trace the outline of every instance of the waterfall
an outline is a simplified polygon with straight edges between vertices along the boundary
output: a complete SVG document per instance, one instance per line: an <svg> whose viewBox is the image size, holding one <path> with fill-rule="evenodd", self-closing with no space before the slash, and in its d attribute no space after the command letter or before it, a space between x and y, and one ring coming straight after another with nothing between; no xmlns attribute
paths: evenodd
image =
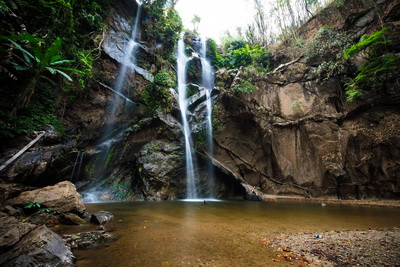
<svg viewBox="0 0 400 267"><path fill-rule="evenodd" d="M124 84L127 70L130 64L136 65L137 62L136 57L136 51L139 45L136 39L138 32L140 18L142 6L139 2L133 27L132 27L130 39L128 43L124 49L124 58L119 71L117 80L114 89L116 93L113 100L109 114L109 119L114 119L116 114L116 110L118 105L118 97L122 95L123 96L121 92Z"/></svg>
<svg viewBox="0 0 400 267"><path fill-rule="evenodd" d="M192 199L197 198L197 193L195 179L194 166L192 150L192 143L191 134L187 117L187 107L186 90L187 86L186 77L186 65L189 59L185 54L185 48L183 40L179 40L178 44L177 57L177 64L178 86L178 100L181 113L183 130L185 142L186 173L187 185L187 198Z"/></svg>
<svg viewBox="0 0 400 267"><path fill-rule="evenodd" d="M70 180L73 184L74 180L76 182L79 176L82 165L84 152L80 151L76 153L77 154L73 169L70 178ZM74 171L78 170L77 171L77 172Z"/></svg>
<svg viewBox="0 0 400 267"><path fill-rule="evenodd" d="M131 29L129 39L123 51L124 57L120 65L120 67L116 81L112 90L114 92L113 99L107 111L107 119L108 123L103 132L103 139L102 143L98 144L96 148L100 151L94 159L95 169L94 167L94 172L91 176L97 181L104 178L104 172L106 169L109 162L109 154L113 145L121 139L126 129L116 131L115 122L120 105L121 96L124 101L125 105L134 103L123 94L124 83L126 78L126 74L129 68L131 68L137 64L136 57L137 48L139 47L139 43L136 41L139 30L139 25L142 6L139 2L137 7L136 16ZM97 201L92 198L97 198L101 191L98 191L98 186L94 186L88 189L89 190L83 193L87 195L90 201Z"/></svg>
<svg viewBox="0 0 400 267"><path fill-rule="evenodd" d="M202 71L202 85L205 89L206 97L206 102L207 112L206 117L207 139L207 151L210 156L214 155L213 154L213 142L212 119L212 102L211 93L213 89L214 85L214 73L211 65L206 56L206 39L202 37L202 53L201 57ZM213 194L213 190L215 182L214 168L211 161L208 162L209 185L210 197L214 197Z"/></svg>

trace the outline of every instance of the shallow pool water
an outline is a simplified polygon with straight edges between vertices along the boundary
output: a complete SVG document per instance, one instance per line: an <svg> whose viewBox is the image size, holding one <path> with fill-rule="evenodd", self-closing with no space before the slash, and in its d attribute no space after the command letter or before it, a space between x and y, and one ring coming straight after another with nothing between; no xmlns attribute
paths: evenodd
<svg viewBox="0 0 400 267"><path fill-rule="evenodd" d="M377 228L388 228L400 226L400 209L393 208L333 205L322 206L322 204L290 202L258 202L240 201L198 202L171 201L169 202L128 202L87 204L87 208L91 212L107 210L113 213L116 218L106 226L116 229L113 233L118 239L101 247L84 251L74 251L78 266L266 266L282 264L271 261L277 255L273 250L260 244L260 238L266 237L270 238L292 233L307 232L312 236L318 232L334 230L347 230ZM97 228L93 224L83 226L73 226L56 230L61 234L91 230Z"/></svg>

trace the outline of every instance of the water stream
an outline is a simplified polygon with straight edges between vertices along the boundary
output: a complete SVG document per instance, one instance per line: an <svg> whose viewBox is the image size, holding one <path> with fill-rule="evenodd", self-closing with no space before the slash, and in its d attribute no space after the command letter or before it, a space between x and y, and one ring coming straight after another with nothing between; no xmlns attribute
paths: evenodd
<svg viewBox="0 0 400 267"><path fill-rule="evenodd" d="M201 56L202 72L202 85L205 89L206 97L206 104L207 110L206 117L207 139L207 151L210 156L213 156L213 141L212 118L212 104L213 106L211 94L214 86L214 72L212 67L206 56L206 38L202 38L202 52ZM215 183L215 178L214 167L210 159L208 163L209 191L210 197L214 197L213 191Z"/></svg>
<svg viewBox="0 0 400 267"><path fill-rule="evenodd" d="M192 148L193 146L189 124L187 116L188 111L187 96L186 91L187 87L186 74L186 66L189 59L185 53L185 46L183 40L179 40L178 44L177 57L177 65L178 87L178 98L179 106L181 113L183 130L185 142L185 151L186 175L187 183L186 187L187 191L187 198L192 199L197 199L197 194L195 176L193 156Z"/></svg>
<svg viewBox="0 0 400 267"><path fill-rule="evenodd" d="M132 104L132 101L123 94L123 90L127 71L129 66L136 66L136 54L139 44L136 40L139 32L139 24L142 6L139 2L138 7L133 25L131 31L130 38L124 50L124 58L119 70L117 79L114 87L112 91L114 91L113 99L107 112L108 126L107 124L103 132L104 141L95 147L100 151L97 156L93 159L95 162L95 169L93 177L97 180L103 178L107 165L107 160L113 144L120 139L124 132L125 131L116 129L115 119L117 118L117 113L118 107L121 107L121 96L124 101L124 105ZM90 202L97 202L97 193L102 190L96 186L95 185L82 194L89 196L83 200L85 201Z"/></svg>

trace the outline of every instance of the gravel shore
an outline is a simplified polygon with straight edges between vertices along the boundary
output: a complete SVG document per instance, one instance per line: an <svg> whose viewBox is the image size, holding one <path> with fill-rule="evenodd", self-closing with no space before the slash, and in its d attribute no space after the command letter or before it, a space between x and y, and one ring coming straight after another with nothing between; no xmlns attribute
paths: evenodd
<svg viewBox="0 0 400 267"><path fill-rule="evenodd" d="M393 229L375 230L336 231L317 233L305 233L283 236L272 239L260 239L260 244L270 246L276 249L279 253L277 258L272 260L276 262L282 262L286 261L304 266L400 266L400 229L394 227Z"/></svg>

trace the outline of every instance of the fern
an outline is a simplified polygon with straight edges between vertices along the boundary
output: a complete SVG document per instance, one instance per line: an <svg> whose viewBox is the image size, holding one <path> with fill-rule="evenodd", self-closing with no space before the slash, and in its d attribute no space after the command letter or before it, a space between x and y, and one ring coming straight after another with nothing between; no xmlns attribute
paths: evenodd
<svg viewBox="0 0 400 267"><path fill-rule="evenodd" d="M358 43L351 46L344 51L343 57L346 59L357 55L361 52L365 50L367 48L373 46L373 47L382 46L386 45L391 43L391 40L380 40L384 37L384 33L389 29L391 28L387 27L386 27L381 30L376 32L369 36L364 35Z"/></svg>

